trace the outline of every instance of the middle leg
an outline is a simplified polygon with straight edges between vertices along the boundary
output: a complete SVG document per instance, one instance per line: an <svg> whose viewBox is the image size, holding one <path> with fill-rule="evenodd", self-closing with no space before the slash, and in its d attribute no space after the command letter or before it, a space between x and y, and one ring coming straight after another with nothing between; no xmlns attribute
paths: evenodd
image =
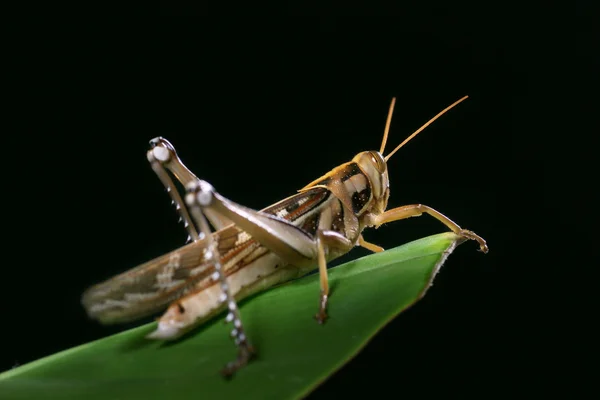
<svg viewBox="0 0 600 400"><path fill-rule="evenodd" d="M329 296L329 288L327 266L327 255L331 249L335 249L345 253L351 250L353 246L352 242L342 235L334 231L328 230L318 230L317 235L318 267L319 267L320 283L320 292L319 311L315 316L315 318L319 324L323 324L328 317L327 312L327 308Z"/></svg>

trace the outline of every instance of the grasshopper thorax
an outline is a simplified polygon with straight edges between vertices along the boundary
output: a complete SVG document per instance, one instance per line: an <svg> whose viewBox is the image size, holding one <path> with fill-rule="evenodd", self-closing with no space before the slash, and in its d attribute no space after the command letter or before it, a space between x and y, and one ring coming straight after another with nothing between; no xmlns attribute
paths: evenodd
<svg viewBox="0 0 600 400"><path fill-rule="evenodd" d="M300 192L317 186L328 188L357 218L367 213L381 214L386 209L389 196L389 182L386 162L380 152L374 151L366 151L358 154L349 162L336 167L326 174L307 185Z"/></svg>
<svg viewBox="0 0 600 400"><path fill-rule="evenodd" d="M372 194L372 198L368 208L370 212L378 214L382 213L386 210L389 197L389 181L386 161L380 152L376 151L365 151L356 155L352 160L368 178Z"/></svg>

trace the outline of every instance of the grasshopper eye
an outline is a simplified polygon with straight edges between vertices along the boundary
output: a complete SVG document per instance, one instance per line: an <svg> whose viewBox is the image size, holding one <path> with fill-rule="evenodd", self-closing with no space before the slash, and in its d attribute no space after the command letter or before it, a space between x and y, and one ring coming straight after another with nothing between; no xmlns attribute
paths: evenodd
<svg viewBox="0 0 600 400"><path fill-rule="evenodd" d="M371 159L372 163L377 167L378 172L383 173L387 170L387 165L384 160L382 156L379 152L371 151Z"/></svg>

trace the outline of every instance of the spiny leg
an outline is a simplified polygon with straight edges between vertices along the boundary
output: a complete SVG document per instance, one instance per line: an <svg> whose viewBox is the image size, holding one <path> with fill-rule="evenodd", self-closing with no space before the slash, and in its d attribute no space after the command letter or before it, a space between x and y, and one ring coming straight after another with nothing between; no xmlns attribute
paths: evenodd
<svg viewBox="0 0 600 400"><path fill-rule="evenodd" d="M162 182L170 196L172 201L180 217L179 221L183 223L188 233L188 237L187 242L200 240L200 236L192 222L188 211L172 180L167 171L170 171L181 184L185 187L191 182L199 180L180 160L172 144L162 137L156 137L149 142L151 147L146 154L153 170ZM232 222L209 211L205 214L212 226L218 230L230 224Z"/></svg>
<svg viewBox="0 0 600 400"><path fill-rule="evenodd" d="M317 233L317 251L320 280L320 292L319 311L315 316L315 318L319 324L323 324L328 317L327 312L327 308L329 296L329 288L327 267L326 254L329 250L334 248L340 250L345 253L350 250L353 246L352 242L337 232L328 230L319 230Z"/></svg>
<svg viewBox="0 0 600 400"><path fill-rule="evenodd" d="M389 210L377 216L372 216L371 219L372 224L378 227L382 224L408 218L422 215L422 213L427 213L441 222L458 235L468 239L477 241L481 247L478 249L484 253L488 253L488 247L485 240L473 232L468 230L463 229L457 224L441 213L430 207L420 204L402 206Z"/></svg>
<svg viewBox="0 0 600 400"><path fill-rule="evenodd" d="M238 355L237 359L227 364L222 372L225 377L230 377L239 369L244 366L255 356L255 352L246 335L241 319L240 313L234 297L231 292L224 272L221 263L217 243L213 238L207 221L203 213L202 204L206 199L202 197L202 193L200 186L204 181L198 181L188 183L188 193L186 196L186 202L190 209L191 214L201 231L209 240L208 251L205 258L212 260L222 291L222 301L226 304L229 311L225 320L227 322L232 322L234 326L231 332L231 336L234 340L238 348Z"/></svg>
<svg viewBox="0 0 600 400"><path fill-rule="evenodd" d="M180 216L179 221L183 223L188 233L188 237L187 242L199 240L199 235L191 220L189 213L184 203L167 171L172 164L178 173L172 171L178 180L185 185L193 180L197 180L196 176L190 171L180 162L173 146L165 139L158 137L150 141L151 148L147 153L147 158L152 168L165 187L171 199L171 203L175 205L176 210Z"/></svg>

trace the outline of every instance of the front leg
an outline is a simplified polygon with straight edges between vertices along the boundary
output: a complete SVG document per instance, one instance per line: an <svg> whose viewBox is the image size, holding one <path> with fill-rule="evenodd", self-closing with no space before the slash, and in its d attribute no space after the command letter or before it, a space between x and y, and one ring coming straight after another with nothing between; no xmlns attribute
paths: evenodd
<svg viewBox="0 0 600 400"><path fill-rule="evenodd" d="M384 250L383 248L375 244L369 242L365 240L362 235L359 235L358 244L360 246L373 252L383 252Z"/></svg>
<svg viewBox="0 0 600 400"><path fill-rule="evenodd" d="M376 216L371 214L369 221L369 225L373 225L377 227L385 223L422 215L422 213L427 213L441 222L458 235L468 239L477 241L480 246L480 250L484 253L488 253L488 247L485 240L473 232L468 230L463 229L457 224L446 216L430 207L420 204L415 204L394 208Z"/></svg>

